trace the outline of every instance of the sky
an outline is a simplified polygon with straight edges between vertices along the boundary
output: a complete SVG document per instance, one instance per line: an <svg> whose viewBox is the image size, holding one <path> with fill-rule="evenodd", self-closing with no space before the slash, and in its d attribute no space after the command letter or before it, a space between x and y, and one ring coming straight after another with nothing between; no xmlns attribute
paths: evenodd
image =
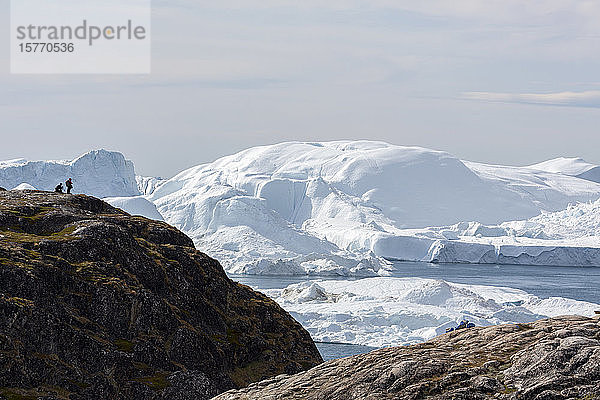
<svg viewBox="0 0 600 400"><path fill-rule="evenodd" d="M121 152L135 163L137 174L169 177L184 169L252 146L289 141L323 141L345 139L380 140L401 145L416 145L446 151L466 160L523 166L559 156L578 156L600 165L600 2L583 0L426 0L333 0L325 1L249 0L154 0L152 14L152 73L148 75L13 75L9 74L9 1L1 0L0 17L4 21L0 43L0 159L71 159L92 149L104 148Z"/></svg>

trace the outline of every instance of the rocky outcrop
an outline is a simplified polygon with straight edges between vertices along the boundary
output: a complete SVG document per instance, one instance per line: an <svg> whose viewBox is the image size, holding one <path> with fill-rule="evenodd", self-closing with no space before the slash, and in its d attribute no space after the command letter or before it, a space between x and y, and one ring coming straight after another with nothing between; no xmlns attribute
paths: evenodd
<svg viewBox="0 0 600 400"><path fill-rule="evenodd" d="M283 375L251 385L247 388L219 395L214 400L285 399L370 400L393 399L529 399L533 400L574 399L600 399L600 322L598 318L572 317L560 317L527 324L509 325L467 329L446 334L420 345L382 349L366 354L324 363L308 371L291 376Z"/></svg>
<svg viewBox="0 0 600 400"><path fill-rule="evenodd" d="M31 398L90 399L206 399L226 390L283 373L294 374L322 362L320 356L308 333L274 302L261 294L228 279L217 261L195 250L192 241L178 230L164 223L131 216L93 197L26 191L2 191L0 195L0 397L11 399Z"/></svg>

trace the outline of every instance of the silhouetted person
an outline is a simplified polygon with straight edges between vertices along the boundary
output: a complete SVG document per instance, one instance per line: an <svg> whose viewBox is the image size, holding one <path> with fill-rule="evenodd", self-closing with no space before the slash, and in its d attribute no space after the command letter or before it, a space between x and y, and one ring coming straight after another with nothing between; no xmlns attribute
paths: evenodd
<svg viewBox="0 0 600 400"><path fill-rule="evenodd" d="M58 193L63 193L63 187L62 183L59 183L55 188L55 192Z"/></svg>
<svg viewBox="0 0 600 400"><path fill-rule="evenodd" d="M70 194L71 192L72 186L73 188L72 179L70 178L65 182L67 189L67 194Z"/></svg>

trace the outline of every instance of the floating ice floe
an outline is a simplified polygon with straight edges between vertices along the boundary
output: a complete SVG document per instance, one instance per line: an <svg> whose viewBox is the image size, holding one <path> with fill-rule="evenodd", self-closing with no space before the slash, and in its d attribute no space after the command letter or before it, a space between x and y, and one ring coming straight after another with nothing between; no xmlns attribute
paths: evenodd
<svg viewBox="0 0 600 400"><path fill-rule="evenodd" d="M309 331L315 341L349 343L379 347L412 344L425 341L445 332L447 328L456 326L461 320L466 319L478 326L486 326L505 323L526 323L542 318L571 314L593 316L595 310L600 310L600 305L558 297L542 299L521 290L504 287L458 284L440 280L417 278L402 278L380 277L352 281L324 280L309 281L291 285L283 289L272 289L263 291L274 299Z"/></svg>

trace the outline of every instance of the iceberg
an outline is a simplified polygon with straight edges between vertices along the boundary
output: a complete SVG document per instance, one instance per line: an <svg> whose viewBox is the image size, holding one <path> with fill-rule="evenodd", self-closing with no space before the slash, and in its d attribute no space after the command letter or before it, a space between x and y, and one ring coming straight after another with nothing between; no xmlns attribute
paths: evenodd
<svg viewBox="0 0 600 400"><path fill-rule="evenodd" d="M600 198L600 183L579 176L594 168L577 162L575 170L557 162L554 169L549 164L521 167L490 165L461 160L446 152L370 141L336 141L323 143L293 142L252 148L184 171L170 179L160 181L147 197L154 202L165 220L190 235L198 248L219 259L229 273L273 274L387 275L389 268L384 259L436 262L498 263L573 265L600 265L600 242L581 229L577 238L566 239L535 228L545 213L563 211L571 204L590 203ZM522 230L517 232L518 221L525 221Z"/></svg>
<svg viewBox="0 0 600 400"><path fill-rule="evenodd" d="M53 191L57 184L69 178L73 179L74 186L73 193L82 193L95 196L100 198L112 196L136 196L140 194L136 181L133 163L125 158L121 153L104 150L93 150L71 161L30 161L23 159L17 159L5 161L0 161L0 186L7 188L12 188L25 183L40 190Z"/></svg>

